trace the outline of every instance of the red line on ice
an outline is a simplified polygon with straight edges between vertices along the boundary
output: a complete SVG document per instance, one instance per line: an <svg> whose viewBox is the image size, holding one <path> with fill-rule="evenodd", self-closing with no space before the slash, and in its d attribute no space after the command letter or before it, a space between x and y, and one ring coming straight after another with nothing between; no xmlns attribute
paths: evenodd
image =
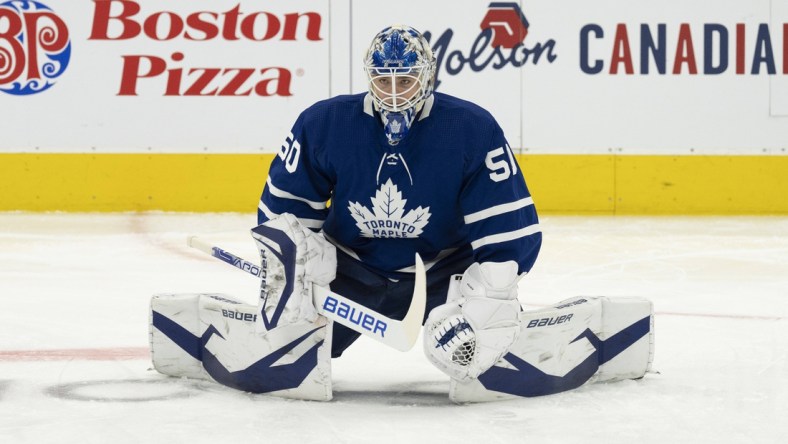
<svg viewBox="0 0 788 444"><path fill-rule="evenodd" d="M732 314L710 313L700 313L678 312L658 311L653 314L659 316L680 316L689 317L712 318L730 319L739 320L753 320L776 321L782 321L787 318L780 316L752 315L744 314ZM545 308L551 305L539 304L527 304L527 306L534 307L540 307Z"/></svg>
<svg viewBox="0 0 788 444"><path fill-rule="evenodd" d="M53 361L76 360L108 361L121 360L134 360L145 359L149 357L149 353L148 348L140 347L121 347L117 348L70 349L38 350L16 350L6 351L0 350L0 362L21 361Z"/></svg>
<svg viewBox="0 0 788 444"><path fill-rule="evenodd" d="M703 313L693 313L671 312L655 312L655 315L678 316L696 317L717 318L731 319L748 320L756 320L779 321L786 319L784 317L776 316L750 315L723 314Z"/></svg>

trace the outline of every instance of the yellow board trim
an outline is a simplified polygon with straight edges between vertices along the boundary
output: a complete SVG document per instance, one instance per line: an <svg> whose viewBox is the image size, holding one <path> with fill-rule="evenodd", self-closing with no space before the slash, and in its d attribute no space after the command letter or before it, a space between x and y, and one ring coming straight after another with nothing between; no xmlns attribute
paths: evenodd
<svg viewBox="0 0 788 444"><path fill-rule="evenodd" d="M141 211L155 210L193 212L255 212L273 155L200 154L0 154L0 163L3 171L0 175L0 210L91 212Z"/></svg>
<svg viewBox="0 0 788 444"><path fill-rule="evenodd" d="M713 215L788 214L788 156L671 156L575 155L518 155L518 159L540 214ZM132 211L255 212L273 154L7 154L0 154L0 211L45 211L100 212Z"/></svg>
<svg viewBox="0 0 788 444"><path fill-rule="evenodd" d="M526 155L518 158L540 213L648 215L788 215L788 156L686 156L630 155Z"/></svg>

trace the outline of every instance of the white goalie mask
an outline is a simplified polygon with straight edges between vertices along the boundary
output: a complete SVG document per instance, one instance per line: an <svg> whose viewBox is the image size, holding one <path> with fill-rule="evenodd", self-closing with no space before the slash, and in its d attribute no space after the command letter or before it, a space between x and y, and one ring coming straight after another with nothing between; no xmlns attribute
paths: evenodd
<svg viewBox="0 0 788 444"><path fill-rule="evenodd" d="M424 102L433 93L435 68L435 59L428 41L416 30L408 26L396 25L384 29L375 36L365 56L364 64L368 79L370 92L377 109L390 112L419 111Z"/></svg>
<svg viewBox="0 0 788 444"><path fill-rule="evenodd" d="M417 31L411 27L397 25L385 29L377 34L371 44L364 59L364 68L367 73L370 95L380 115L389 145L396 145L407 135L413 121L427 99L432 93L435 81L435 60L429 42Z"/></svg>

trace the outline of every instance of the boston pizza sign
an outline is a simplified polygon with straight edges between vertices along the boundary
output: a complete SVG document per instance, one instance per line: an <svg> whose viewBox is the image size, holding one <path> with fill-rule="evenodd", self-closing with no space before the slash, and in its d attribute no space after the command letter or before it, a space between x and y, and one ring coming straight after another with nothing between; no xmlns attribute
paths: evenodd
<svg viewBox="0 0 788 444"><path fill-rule="evenodd" d="M191 66L186 48L194 48L196 43L218 41L229 46L234 42L244 41L263 44L302 41L320 41L322 18L319 13L306 11L277 13L261 10L247 10L240 3L222 10L202 10L185 13L168 10L146 11L139 2L132 0L95 0L90 41L139 41L170 42L169 48L176 47L164 53L123 54L121 76L117 94L121 96L136 96L141 82L154 82L164 96L292 96L291 84L294 73L291 68L283 66L231 66ZM156 2L157 6L167 4ZM184 49L177 48L180 43Z"/></svg>

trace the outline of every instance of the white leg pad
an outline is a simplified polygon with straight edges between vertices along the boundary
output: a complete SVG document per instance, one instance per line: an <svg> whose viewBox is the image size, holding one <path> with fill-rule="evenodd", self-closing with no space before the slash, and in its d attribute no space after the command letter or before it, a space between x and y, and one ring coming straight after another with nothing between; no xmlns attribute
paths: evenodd
<svg viewBox="0 0 788 444"><path fill-rule="evenodd" d="M200 336L202 332L198 309L200 294L161 294L152 296L149 329L149 337L152 362L155 370L163 374L170 376L212 380L205 371L201 361L195 355L199 356L196 341L194 344L195 348L188 352L172 340L160 330L154 327L154 318L160 315L169 319L196 337Z"/></svg>
<svg viewBox="0 0 788 444"><path fill-rule="evenodd" d="M615 298L600 298L602 303L602 329L600 333L600 339L606 341L617 332L621 332L631 325L649 315L649 325L648 334L635 342L608 361L600 365L599 369L590 382L610 382L622 380L642 378L651 368L654 352L654 339L653 306L652 302L643 298L629 297L619 297ZM626 337L620 339L625 341Z"/></svg>
<svg viewBox="0 0 788 444"><path fill-rule="evenodd" d="M314 322L303 321L279 326L261 334L254 329L258 308L225 295L211 294L186 295L156 295L151 301L151 344L154 368L163 374L212 380L232 388L255 393L266 393L282 397L315 400L328 400L332 399L330 356L332 324L321 316Z"/></svg>
<svg viewBox="0 0 788 444"><path fill-rule="evenodd" d="M578 297L563 301L549 308L521 313L521 334L505 356L477 379L462 383L452 379L450 387L450 399L458 403L490 401L521 396L528 397L552 394L576 388L588 382L602 382L642 378L650 368L654 351L653 307L650 301L640 298Z"/></svg>

